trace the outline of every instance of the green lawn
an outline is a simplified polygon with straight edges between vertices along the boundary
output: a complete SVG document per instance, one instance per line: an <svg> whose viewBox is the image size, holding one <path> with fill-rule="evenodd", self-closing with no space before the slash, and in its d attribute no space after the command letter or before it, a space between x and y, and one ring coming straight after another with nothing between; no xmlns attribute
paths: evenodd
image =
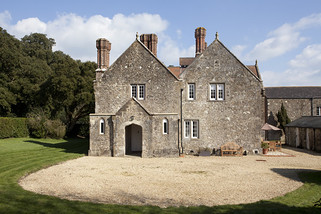
<svg viewBox="0 0 321 214"><path fill-rule="evenodd" d="M280 197L267 201L261 201L256 203L236 205L230 205L210 207L201 206L199 207L172 207L164 209L158 207L148 206L133 206L107 205L65 200L49 196L45 196L29 192L24 190L17 184L19 179L26 174L57 163L86 155L88 148L88 141L81 139L55 140L43 139L21 138L19 139L6 139L0 140L0 213L91 213L183 213L267 213L321 213L321 209L313 207L314 202L321 198L321 171L315 172L303 173L299 176L305 183L303 187L282 197Z"/></svg>

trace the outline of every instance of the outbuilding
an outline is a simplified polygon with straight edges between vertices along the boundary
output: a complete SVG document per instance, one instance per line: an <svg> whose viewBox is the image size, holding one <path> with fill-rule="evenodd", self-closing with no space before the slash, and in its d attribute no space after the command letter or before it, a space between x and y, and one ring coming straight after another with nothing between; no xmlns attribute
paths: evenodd
<svg viewBox="0 0 321 214"><path fill-rule="evenodd" d="M286 125L285 133L286 139L286 144L295 147L321 152L321 117L317 116L304 116Z"/></svg>

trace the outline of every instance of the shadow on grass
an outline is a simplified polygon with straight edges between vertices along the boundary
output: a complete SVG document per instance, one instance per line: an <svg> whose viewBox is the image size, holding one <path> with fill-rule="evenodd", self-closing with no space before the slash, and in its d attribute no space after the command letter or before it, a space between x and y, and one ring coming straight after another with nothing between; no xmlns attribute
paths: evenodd
<svg viewBox="0 0 321 214"><path fill-rule="evenodd" d="M298 207L288 206L284 204L274 202L266 201L262 201L250 204L230 205L218 206L214 207L210 207L202 206L198 207L176 208L178 209L173 208L169 208L165 211L170 211L174 213L199 213L203 214L212 213L238 213L236 214L245 213L280 213L284 214L289 213L296 213L300 214L305 213L309 214L320 213L321 210L313 207Z"/></svg>
<svg viewBox="0 0 321 214"><path fill-rule="evenodd" d="M40 138L39 140L33 139L35 140L27 140L23 142L26 142L33 143L44 146L50 148L54 148L61 149L64 151L62 152L71 153L83 154L88 155L89 143L88 139L85 139L73 138L71 139L63 140L64 142L51 143L43 142Z"/></svg>
<svg viewBox="0 0 321 214"><path fill-rule="evenodd" d="M302 173L321 173L321 171L317 170L307 169L300 169L282 168L273 168L270 170L284 177L297 181L302 182L300 181L304 182L304 181L299 175ZM317 180L315 181L319 183L317 183L315 184L321 185L321 180Z"/></svg>

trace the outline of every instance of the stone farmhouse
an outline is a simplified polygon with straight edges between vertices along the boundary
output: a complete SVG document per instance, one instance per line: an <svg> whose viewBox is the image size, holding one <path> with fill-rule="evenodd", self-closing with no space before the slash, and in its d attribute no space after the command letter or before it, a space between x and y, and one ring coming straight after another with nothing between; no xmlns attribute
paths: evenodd
<svg viewBox="0 0 321 214"><path fill-rule="evenodd" d="M213 152L219 151L220 146L228 142L235 142L249 152L260 148L262 132L261 128L265 121L264 111L265 101L263 83L257 65L246 66L225 47L216 34L214 41L208 47L205 41L206 29L201 27L195 30L196 50L195 57L180 58L180 67L166 67L157 56L157 47L158 39L156 34L145 34L138 36L128 48L113 64L109 67L109 55L111 48L111 43L105 39L96 40L98 67L94 83L95 97L96 102L95 113L90 114L90 146L89 155L102 156L121 156L134 154L143 157L169 157L196 153L203 149L209 149Z"/></svg>

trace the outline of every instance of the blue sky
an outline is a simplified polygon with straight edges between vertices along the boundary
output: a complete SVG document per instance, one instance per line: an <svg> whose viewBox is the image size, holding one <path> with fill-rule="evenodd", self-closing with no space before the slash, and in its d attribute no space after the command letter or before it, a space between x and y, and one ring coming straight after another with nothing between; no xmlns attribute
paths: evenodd
<svg viewBox="0 0 321 214"><path fill-rule="evenodd" d="M209 45L214 39L218 31L220 40L228 48L246 65L253 65L257 59L265 86L284 86L321 85L321 0L269 0L265 1L251 0L235 0L181 1L177 0L147 1L143 0L137 1L109 1L95 0L87 1L81 0L75 1L63 0L49 1L31 0L25 1L11 0L2 2L0 6L0 25L17 38L21 37L32 32L44 33L56 40L55 50L61 50L76 59L96 61L95 39L105 37L112 43L111 58L112 63L134 40L136 33L155 33L159 36L158 57L167 65L178 65L178 57L183 56L194 56L195 47L194 30L200 26L207 28L206 40Z"/></svg>

